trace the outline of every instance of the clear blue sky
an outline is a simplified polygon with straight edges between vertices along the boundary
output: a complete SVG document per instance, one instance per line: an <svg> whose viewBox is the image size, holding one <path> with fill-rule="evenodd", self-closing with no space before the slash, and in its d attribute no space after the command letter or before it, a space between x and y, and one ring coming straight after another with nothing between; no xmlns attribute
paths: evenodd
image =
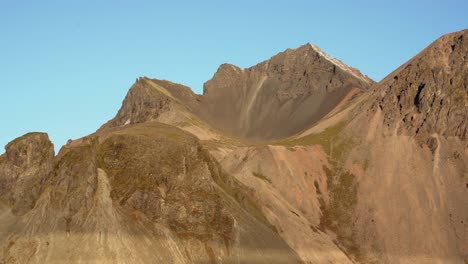
<svg viewBox="0 0 468 264"><path fill-rule="evenodd" d="M138 76L146 76L174 81L187 85L200 94L204 82L212 77L219 64L227 62L243 67L249 67L287 48L294 48L308 42L316 44L329 54L358 69L377 81L406 61L441 35L468 27L468 1L455 0L433 1L310 1L248 1L244 0L228 1L59 1L42 0L38 1L0 0L0 145L4 145L15 138L30 131L48 132L57 149L70 138L75 139L93 132L102 124L115 115L128 89Z"/></svg>

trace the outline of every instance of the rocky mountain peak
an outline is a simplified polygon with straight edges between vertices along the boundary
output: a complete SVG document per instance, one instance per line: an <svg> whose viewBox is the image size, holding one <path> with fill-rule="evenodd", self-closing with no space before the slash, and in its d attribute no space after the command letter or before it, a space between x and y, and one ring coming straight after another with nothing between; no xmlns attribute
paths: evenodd
<svg viewBox="0 0 468 264"><path fill-rule="evenodd" d="M220 65L211 80L205 83L203 87L203 95L207 95L210 93L217 92L219 91L212 91L215 90L210 88L212 87L209 82L225 82L227 83L232 82L238 79L242 79L243 77L243 69L240 68L234 65L226 63ZM225 88L229 90L229 86L220 86L215 88L218 90L223 89Z"/></svg>
<svg viewBox="0 0 468 264"><path fill-rule="evenodd" d="M278 78L278 75L286 75L280 77L285 78L291 77L294 78L300 78L300 74L306 75L308 71L321 71L325 70L335 74L342 72L348 75L352 75L356 84L362 88L372 85L374 81L364 75L358 70L345 64L339 60L332 57L323 51L318 46L308 43L294 49L288 49L275 55L269 59L251 67L243 69L231 64L225 63L220 65L213 78L204 84L204 95L215 88L212 84L218 80L227 80L229 84L229 80L240 79L250 75L255 75L261 73L270 76L274 76ZM217 85L215 89L222 89L223 86Z"/></svg>
<svg viewBox="0 0 468 264"><path fill-rule="evenodd" d="M304 129L312 124L335 107L353 87L364 90L369 88L373 81L361 74L356 70L329 56L317 47L310 44L306 44L295 49L289 49L274 56L268 60L246 69L241 69L233 65L227 64L221 65L211 80L207 81L204 85L204 93L199 113L201 117L214 127L230 135L243 138L266 140L275 139L290 136ZM278 122L285 124L280 130L277 126ZM282 112L276 111L282 107Z"/></svg>
<svg viewBox="0 0 468 264"><path fill-rule="evenodd" d="M345 64L341 61L329 55L317 46L311 43L307 43L295 49L289 49L274 56L267 62L273 62L265 64L272 66L269 64L278 65L282 65L288 69L292 70L296 64L298 67L305 66L311 67L312 65L319 66L325 69L331 69L333 73L340 71L350 74L361 82L368 85L373 84L373 81L358 70ZM260 63L261 65L265 63Z"/></svg>
<svg viewBox="0 0 468 264"><path fill-rule="evenodd" d="M108 122L102 127L115 127L125 125L147 122L148 121L155 120L162 114L171 110L174 103L170 93L164 88L149 79L145 77L139 77L132 86L126 96L115 118Z"/></svg>

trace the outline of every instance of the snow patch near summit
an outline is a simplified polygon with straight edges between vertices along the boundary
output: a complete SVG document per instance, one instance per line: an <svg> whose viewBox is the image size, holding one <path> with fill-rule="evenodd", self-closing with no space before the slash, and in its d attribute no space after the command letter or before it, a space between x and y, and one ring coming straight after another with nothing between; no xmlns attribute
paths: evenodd
<svg viewBox="0 0 468 264"><path fill-rule="evenodd" d="M351 74L357 78L367 83L371 82L369 81L370 80L361 75L357 73L350 67L345 64L339 60L327 54L317 46L313 44L309 43L308 43L318 54L324 58L340 68L345 71Z"/></svg>

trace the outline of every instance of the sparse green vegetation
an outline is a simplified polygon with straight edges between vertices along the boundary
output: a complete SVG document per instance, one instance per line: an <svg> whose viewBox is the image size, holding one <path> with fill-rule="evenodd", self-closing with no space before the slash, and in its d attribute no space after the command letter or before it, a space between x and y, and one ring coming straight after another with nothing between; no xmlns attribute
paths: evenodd
<svg viewBox="0 0 468 264"><path fill-rule="evenodd" d="M357 183L353 174L343 168L343 166L346 156L355 144L351 138L345 136L343 132L346 122L341 122L331 127L326 128L323 132L309 135L300 138L287 140L278 142L277 144L289 147L301 145L320 145L329 156L330 167L324 166L323 169L327 176L327 186L330 200L328 205L325 204L317 181L314 182L320 204L323 214L321 220L321 227L330 229L337 233L340 243L348 249L349 253L357 256L359 252L357 247L354 242L352 225L354 209L357 203ZM363 166L366 170L369 162L365 160Z"/></svg>
<svg viewBox="0 0 468 264"><path fill-rule="evenodd" d="M342 169L336 165L332 165L330 169L324 165L323 169L327 175L327 185L330 199L329 204L322 208L323 215L322 215L320 224L321 228L327 228L335 232L341 245L345 247L347 252L357 258L359 258L360 254L359 247L356 242L354 236L353 221L354 223L354 212L357 202L357 183L354 175L348 171ZM321 207L322 207L323 202L321 202Z"/></svg>
<svg viewBox="0 0 468 264"><path fill-rule="evenodd" d="M311 134L300 138L281 141L276 144L283 145L289 148L299 145L320 145L329 156L334 160L341 160L346 152L348 151L353 144L353 141L348 138L343 138L342 132L346 124L345 122L341 122L331 127L327 128L323 132L315 134Z"/></svg>
<svg viewBox="0 0 468 264"><path fill-rule="evenodd" d="M192 126L196 126L207 129L207 130L211 131L211 128L208 126L196 116L194 115L187 109L182 105L176 105L176 107L181 108L180 111L183 115L184 116L184 120L178 123L175 124L180 127Z"/></svg>
<svg viewBox="0 0 468 264"><path fill-rule="evenodd" d="M150 137L161 137L161 136L176 140L180 140L182 141L186 138L193 138L193 136L175 127L159 123L155 124L141 124L135 125L128 129L123 129L120 131L116 131L115 134L136 135Z"/></svg>
<svg viewBox="0 0 468 264"><path fill-rule="evenodd" d="M245 146L248 145L235 139L226 137L223 137L219 139L201 140L202 145L209 150L215 150L219 148L229 148Z"/></svg>
<svg viewBox="0 0 468 264"><path fill-rule="evenodd" d="M323 132L315 134L311 134L300 138L294 139L290 139L277 142L278 145L284 145L290 147L300 145L321 145L327 153L331 153L331 142L338 136L345 126L345 122L340 122L334 126L326 128Z"/></svg>
<svg viewBox="0 0 468 264"><path fill-rule="evenodd" d="M201 140L202 145L208 150L215 150L219 148L230 148L233 146L232 142L221 140L209 139L211 140Z"/></svg>
<svg viewBox="0 0 468 264"><path fill-rule="evenodd" d="M175 99L170 92L163 87L157 84L150 80L145 79L146 83L150 84L153 87L165 95L171 98L174 98Z"/></svg>
<svg viewBox="0 0 468 264"><path fill-rule="evenodd" d="M363 162L362 167L364 171L367 171L369 167L369 161L368 159L364 159Z"/></svg>
<svg viewBox="0 0 468 264"><path fill-rule="evenodd" d="M278 145L283 145L288 147L288 149L294 146L314 145L318 145L322 146L323 150L328 154L330 158L330 162L336 163L340 163L345 159L345 155L349 153L349 152L356 143L349 137L345 137L343 132L346 125L346 122L341 122L331 127L327 128L322 132L315 134L311 134L300 138L294 139L290 139L282 141L275 143Z"/></svg>
<svg viewBox="0 0 468 264"><path fill-rule="evenodd" d="M342 167L347 155L356 143L352 139L344 134L345 122L341 122L326 129L322 132L295 139L291 139L278 142L277 144L291 148L295 146L316 145L320 145L329 157L329 166L324 166L323 169L327 176L327 186L329 197L329 203L326 205L317 181L314 182L318 197L321 209L323 213L320 224L321 228L329 229L335 232L338 236L339 243L345 248L347 252L357 258L359 258L359 248L355 242L353 226L354 209L357 203L357 183L354 175ZM364 160L363 168L367 169L368 165L368 161Z"/></svg>

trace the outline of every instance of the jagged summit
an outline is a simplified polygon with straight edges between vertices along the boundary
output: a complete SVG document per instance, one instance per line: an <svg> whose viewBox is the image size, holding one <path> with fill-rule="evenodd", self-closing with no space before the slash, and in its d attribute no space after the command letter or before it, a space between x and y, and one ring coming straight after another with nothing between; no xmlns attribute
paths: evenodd
<svg viewBox="0 0 468 264"><path fill-rule="evenodd" d="M224 63L219 66L215 74L226 74L230 72L234 74L239 74L245 71L251 71L257 69L255 68L264 67L277 58L280 60L286 60L290 57L299 57L303 56L306 61L308 60L313 63L319 61L317 60L327 61L329 62L343 71L345 71L351 74L356 78L365 83L371 85L375 82L367 76L362 74L358 69L348 66L338 59L332 57L326 53L317 46L311 43L308 43L293 49L288 49L284 51L277 54L271 58L255 65L244 69L232 64L228 63ZM205 85L203 92L204 95L207 91Z"/></svg>

